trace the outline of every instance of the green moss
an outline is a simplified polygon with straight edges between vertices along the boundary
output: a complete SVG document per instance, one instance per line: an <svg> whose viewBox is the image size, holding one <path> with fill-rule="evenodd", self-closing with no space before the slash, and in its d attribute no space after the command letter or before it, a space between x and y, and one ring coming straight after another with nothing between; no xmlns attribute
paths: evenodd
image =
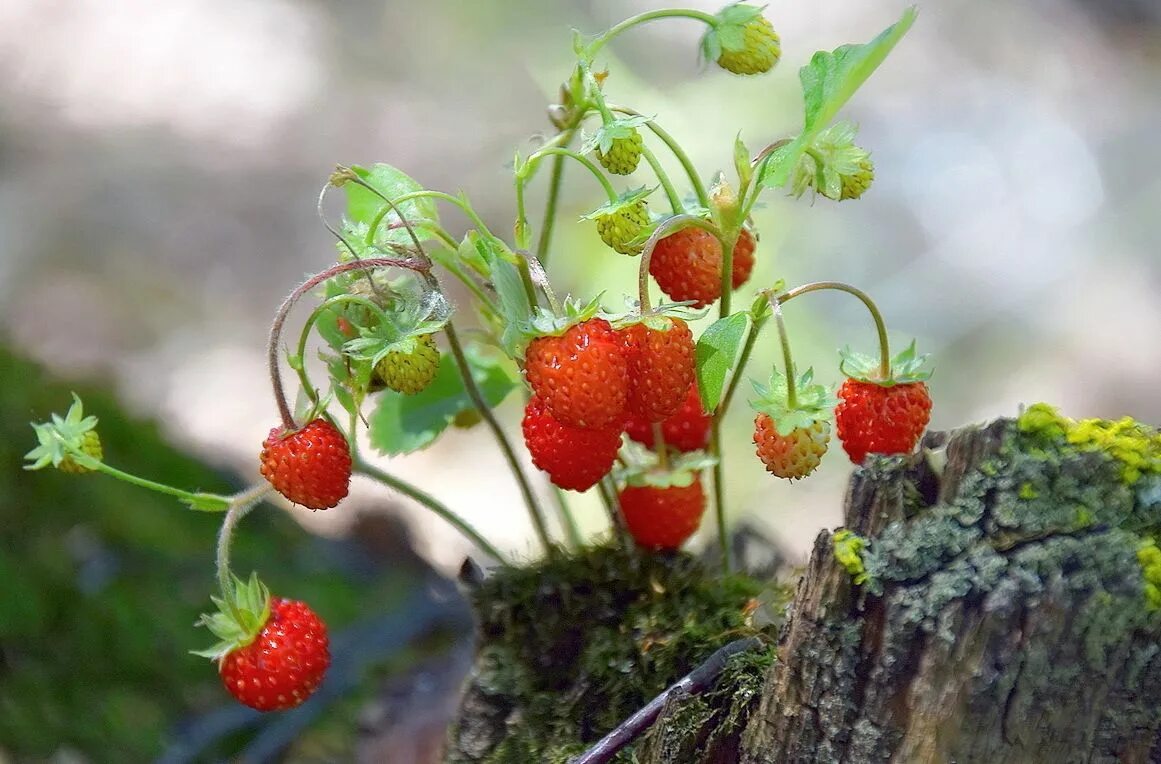
<svg viewBox="0 0 1161 764"><path fill-rule="evenodd" d="M1031 500L1036 498L1040 495L1031 482L1025 482L1020 487L1018 494L1019 498L1025 500Z"/></svg>
<svg viewBox="0 0 1161 764"><path fill-rule="evenodd" d="M583 744L595 741L729 641L756 632L749 624L750 605L763 587L741 574L722 577L686 554L647 555L602 545L572 556L561 555L532 566L500 570L473 593L473 604L478 616L481 644L476 681L497 704L512 708L509 719L519 719L506 738L487 758L491 762L548 760Z"/></svg>
<svg viewBox="0 0 1161 764"><path fill-rule="evenodd" d="M1142 575L1145 581L1144 590L1148 610L1152 611L1161 610L1161 551L1154 538L1143 541L1137 552L1137 558L1142 570Z"/></svg>
<svg viewBox="0 0 1161 764"><path fill-rule="evenodd" d="M869 580L862 556L862 552L866 544L865 539L844 528L834 533L833 540L835 558L847 571L852 577L855 584L862 584Z"/></svg>
<svg viewBox="0 0 1161 764"><path fill-rule="evenodd" d="M1137 483L1145 474L1161 474L1161 433L1126 416L1118 420L1087 419L1075 421L1061 415L1055 408L1043 403L1037 403L1025 410L1018 420L1019 431L1045 444L1063 441L1082 450L1103 452L1121 464L1121 477L1129 486Z"/></svg>

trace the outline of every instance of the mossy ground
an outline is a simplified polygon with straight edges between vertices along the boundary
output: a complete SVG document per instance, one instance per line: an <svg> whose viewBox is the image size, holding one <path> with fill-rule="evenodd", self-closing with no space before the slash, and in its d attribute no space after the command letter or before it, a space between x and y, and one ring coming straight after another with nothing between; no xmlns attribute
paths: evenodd
<svg viewBox="0 0 1161 764"><path fill-rule="evenodd" d="M756 633L750 618L763 586L745 575L720 575L687 554L650 554L601 545L574 556L560 556L529 567L502 570L483 583L473 596L480 633L476 683L487 695L513 710L508 715L509 732L486 760L493 762L563 761L586 748L729 641ZM742 655L733 660L718 685L732 694L748 676L754 685L771 658ZM705 720L709 715L739 713L734 706L708 694L687 715ZM619 760L632 761L632 752L624 752Z"/></svg>

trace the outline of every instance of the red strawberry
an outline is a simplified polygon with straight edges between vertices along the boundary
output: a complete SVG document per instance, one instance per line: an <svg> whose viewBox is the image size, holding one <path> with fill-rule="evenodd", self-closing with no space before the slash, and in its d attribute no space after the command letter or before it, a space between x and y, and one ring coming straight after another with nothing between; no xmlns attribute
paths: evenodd
<svg viewBox="0 0 1161 764"><path fill-rule="evenodd" d="M581 491L587 490L611 470L621 443L620 428L586 429L567 426L555 419L538 396L534 395L528 402L522 422L522 428L526 444L535 465L549 474L551 481L560 488Z"/></svg>
<svg viewBox="0 0 1161 764"><path fill-rule="evenodd" d="M838 390L839 402L835 409L837 434L853 463L860 465L868 453L887 454L903 454L912 452L922 435L930 418L932 403L924 380L931 374L919 370L925 357L916 357L914 343L891 361L889 373L884 380L874 370L878 365L877 360L844 351L841 369L849 376Z"/></svg>
<svg viewBox="0 0 1161 764"><path fill-rule="evenodd" d="M620 331L628 364L629 391L627 408L630 414L651 422L660 422L676 411L682 404L694 379L694 345L692 333L685 321L678 318L659 318L629 325ZM664 328L655 328L649 324L655 321Z"/></svg>
<svg viewBox="0 0 1161 764"><path fill-rule="evenodd" d="M288 434L283 426L274 428L264 442L260 458L260 472L278 492L291 501L311 509L327 509L335 506L348 494L352 465L348 443L342 434L327 420L319 418Z"/></svg>
<svg viewBox="0 0 1161 764"><path fill-rule="evenodd" d="M693 300L694 307L704 307L721 297L722 252L720 243L714 235L702 228L688 227L660 239L655 248L648 268L661 290L675 301ZM733 251L731 280L735 290L748 280L754 264L755 239L748 230L742 229Z"/></svg>
<svg viewBox="0 0 1161 764"><path fill-rule="evenodd" d="M680 547L697 529L705 509L705 496L699 476L693 476L692 482L687 485L672 485L661 487L653 485L629 485L619 493L621 510L626 526L638 545L652 549L674 550Z"/></svg>
<svg viewBox="0 0 1161 764"><path fill-rule="evenodd" d="M261 711L281 711L300 705L318 688L330 664L329 642L326 625L307 605L301 602L272 597L269 601L269 616L250 642L225 654L220 663L220 676L225 687L239 702Z"/></svg>
<svg viewBox="0 0 1161 764"><path fill-rule="evenodd" d="M629 385L627 363L619 337L605 319L592 318L573 325L560 336L541 336L531 341L525 354L525 372L530 386L556 420L571 427L594 429L621 428L625 417Z"/></svg>
<svg viewBox="0 0 1161 764"><path fill-rule="evenodd" d="M667 445L680 451L687 452L703 449L707 446L711 429L712 417L704 411L696 384L691 384L684 401L676 411L661 423L663 437ZM651 423L639 417L631 416L626 424L626 433L630 438L651 448L655 445Z"/></svg>

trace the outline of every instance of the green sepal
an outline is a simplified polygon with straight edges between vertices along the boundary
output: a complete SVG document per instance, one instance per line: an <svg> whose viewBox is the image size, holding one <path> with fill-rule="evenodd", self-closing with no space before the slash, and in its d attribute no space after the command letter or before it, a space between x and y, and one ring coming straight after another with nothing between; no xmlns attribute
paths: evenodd
<svg viewBox="0 0 1161 764"><path fill-rule="evenodd" d="M370 250L365 241L372 220L388 205L377 195L357 183L349 181L340 183L347 196L347 206L342 229L344 236L356 249L356 254L362 257L379 256L393 245L412 245L411 236L405 227L391 228L392 224L401 222L398 213L389 209L377 227ZM353 165L347 169L391 200L409 193L424 190L422 185L406 174L391 165L377 163L367 167ZM438 209L435 200L425 197L407 201L398 205L415 231L421 242L434 236L432 229L439 224ZM346 248L339 242L340 252ZM335 178L341 181L343 175L339 174Z"/></svg>
<svg viewBox="0 0 1161 764"><path fill-rule="evenodd" d="M762 14L766 6L754 6L742 3L734 3L724 7L715 15L718 21L703 34L699 46L701 55L706 62L716 61L724 50L736 52L745 49L745 25Z"/></svg>
<svg viewBox="0 0 1161 764"><path fill-rule="evenodd" d="M901 384L924 381L930 378L933 371L922 369L929 355L917 355L914 339L908 347L891 359L888 377L885 379L880 376L879 357L852 352L849 347L844 347L840 352L840 370L844 375L853 379L886 387Z"/></svg>
<svg viewBox="0 0 1161 764"><path fill-rule="evenodd" d="M396 301L395 311L381 310L377 320L369 327L358 327L360 336L344 342L341 349L343 353L357 360L369 361L372 366L391 352L412 352L417 337L441 331L450 319L452 310L450 304L439 291L429 290L414 298L403 297Z"/></svg>
<svg viewBox="0 0 1161 764"><path fill-rule="evenodd" d="M616 201L608 201L590 212L580 216L579 220L594 220L598 218L614 214L624 209L629 208L644 200L658 188L657 186L651 187L643 186L636 189L626 190L619 195Z"/></svg>
<svg viewBox="0 0 1161 764"><path fill-rule="evenodd" d="M835 396L824 385L813 383L813 370L809 369L796 379L795 406L791 407L788 398L787 377L775 368L767 385L750 380L758 397L749 404L756 412L767 414L772 420L779 435L786 436L796 429L810 427L817 422L830 420L831 411L837 403Z"/></svg>
<svg viewBox="0 0 1161 764"><path fill-rule="evenodd" d="M717 464L717 459L704 451L697 451L679 454L670 459L667 467L661 467L656 453L632 441L628 441L621 447L625 461L615 466L612 475L615 482L621 485L641 487L648 486L659 488L684 487L692 484L698 473Z"/></svg>
<svg viewBox="0 0 1161 764"><path fill-rule="evenodd" d="M211 600L218 611L208 614L203 614L196 625L206 627L219 641L210 648L191 652L192 654L220 661L229 653L252 643L270 616L270 593L254 572L245 583L231 573L233 585L230 592L224 592L222 597L211 596Z"/></svg>
<svg viewBox="0 0 1161 764"><path fill-rule="evenodd" d="M649 329L660 330L667 330L673 326L671 319L680 319L688 323L699 320L707 315L711 308L707 306L700 308L694 308L691 301L664 303L654 307L646 313L642 314L638 312L639 302L634 298L629 298L627 302L629 306L629 312L619 317L611 318L610 322L615 329L622 329L637 323L644 323Z"/></svg>
<svg viewBox="0 0 1161 764"><path fill-rule="evenodd" d="M740 131L735 139L733 150L733 160L736 173L739 180L740 186L744 189L748 187L752 179L753 169L751 162L751 153L741 136Z"/></svg>
<svg viewBox="0 0 1161 764"><path fill-rule="evenodd" d="M42 423L30 423L37 436L39 444L23 457L32 463L24 465L24 470L39 470L48 466L59 467L65 458L70 458L82 467L92 469L101 462L83 452L82 447L85 434L96 429L98 422L97 416L84 416L82 402L78 395L72 392L73 402L63 418L54 412L51 416L51 421Z"/></svg>
<svg viewBox="0 0 1161 764"><path fill-rule="evenodd" d="M799 158L791 180L791 193L795 196L800 196L811 187L818 193L836 202L842 199L842 179L858 174L862 169L862 165L870 156L869 152L854 144L858 128L850 122L840 121L821 131Z"/></svg>
<svg viewBox="0 0 1161 764"><path fill-rule="evenodd" d="M562 306L563 316L538 307L533 314L514 328L518 335L515 357L522 358L529 342L536 338L544 336L561 336L572 326L595 317L601 317L613 324L623 321L627 313L615 313L604 310L601 303L605 293L601 293L587 303L581 303L572 298L566 298Z"/></svg>
<svg viewBox="0 0 1161 764"><path fill-rule="evenodd" d="M610 152L613 140L631 138L640 126L646 125L653 118L643 115L634 115L617 117L610 121L602 124L593 134L586 136L580 150L582 155L598 149L604 154Z"/></svg>

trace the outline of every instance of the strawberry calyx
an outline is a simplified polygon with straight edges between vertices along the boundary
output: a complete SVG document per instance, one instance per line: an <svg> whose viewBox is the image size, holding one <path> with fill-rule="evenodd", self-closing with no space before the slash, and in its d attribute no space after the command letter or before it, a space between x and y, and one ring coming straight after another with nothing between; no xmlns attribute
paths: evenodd
<svg viewBox="0 0 1161 764"><path fill-rule="evenodd" d="M642 186L636 189L630 189L623 192L614 201L608 201L590 212L580 216L580 220L596 220L602 217L612 215L624 210L631 209L639 203L645 201L658 187Z"/></svg>
<svg viewBox="0 0 1161 764"><path fill-rule="evenodd" d="M220 662L230 653L252 643L269 618L271 606L269 589L259 580L257 573L252 573L250 579L244 582L232 574L230 591L224 592L222 597L210 597L218 612L202 615L196 625L206 627L219 641L209 648L191 652L196 655Z"/></svg>
<svg viewBox="0 0 1161 764"><path fill-rule="evenodd" d="M927 361L928 355L917 355L914 339L908 347L891 359L886 377L882 375L880 358L853 352L848 346L840 350L840 371L846 376L852 379L885 387L924 381L930 378L932 371L922 368Z"/></svg>
<svg viewBox="0 0 1161 764"><path fill-rule="evenodd" d="M638 303L631 300L631 311L627 314L609 319L614 329L621 330L636 324L644 324L647 328L657 331L667 331L675 327L674 319L679 319L688 323L703 318L709 311L709 307L695 308L690 301L667 303L654 307L643 313L637 313Z"/></svg>
<svg viewBox="0 0 1161 764"><path fill-rule="evenodd" d="M637 128L646 124L650 121L651 117L640 115L614 117L602 122L601 126L592 134L586 136L579 153L586 154L596 149L605 155L612 149L615 140L632 139L637 132Z"/></svg>
<svg viewBox="0 0 1161 764"><path fill-rule="evenodd" d="M705 61L716 61L724 50L734 52L745 50L744 35L746 24L761 16L765 6L755 6L742 3L732 3L719 10L715 17L719 22L708 29L700 40L700 51Z"/></svg>
<svg viewBox="0 0 1161 764"><path fill-rule="evenodd" d="M794 385L794 401L790 400L790 385L787 376L775 369L768 384L763 384L750 380L759 398L750 401L750 407L758 413L769 415L779 435L786 436L797 429L810 427L818 422L829 422L832 411L838 400L826 386L813 382L813 369L809 369L797 378Z"/></svg>
<svg viewBox="0 0 1161 764"><path fill-rule="evenodd" d="M24 466L26 470L40 470L50 465L55 468L78 471L87 471L93 469L100 463L102 454L99 439L95 429L98 423L97 417L84 415L82 401L74 391L73 402L64 418L53 412L50 422L31 424L38 438L38 446L23 457L32 463Z"/></svg>
<svg viewBox="0 0 1161 764"><path fill-rule="evenodd" d="M667 464L661 464L656 453L632 441L622 444L622 455L626 458L615 467L612 474L616 483L623 486L638 487L648 486L657 488L684 487L691 485L702 470L711 468L717 463L717 459L704 451L694 451L680 454L667 460Z"/></svg>

